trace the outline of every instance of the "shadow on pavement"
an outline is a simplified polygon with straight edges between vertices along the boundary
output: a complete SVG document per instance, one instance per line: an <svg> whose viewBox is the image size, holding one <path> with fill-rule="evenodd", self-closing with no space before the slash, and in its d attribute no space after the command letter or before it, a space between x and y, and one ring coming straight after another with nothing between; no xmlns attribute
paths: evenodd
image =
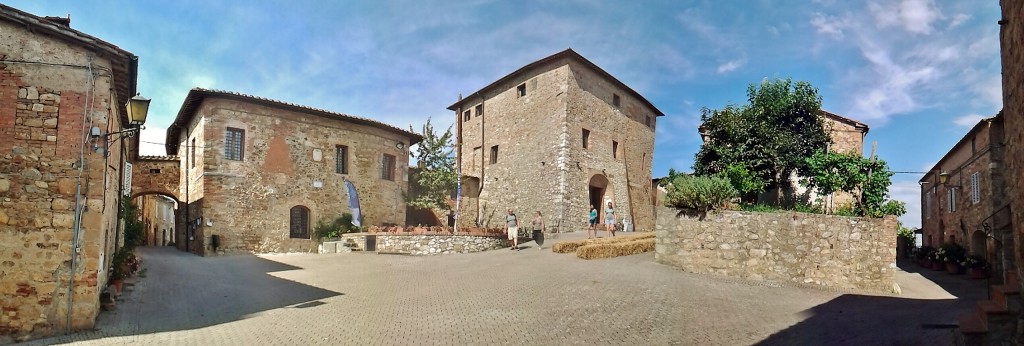
<svg viewBox="0 0 1024 346"><path fill-rule="evenodd" d="M972 280L962 275L951 275L944 272L918 268L910 263L901 263L897 266L913 275L919 274L936 286L931 288L949 299L925 299L894 296L881 296L846 294L802 312L804 320L761 341L758 345L826 344L831 345L931 345L952 344L958 317L973 310L977 301L988 299L984 280Z"/></svg>
<svg viewBox="0 0 1024 346"><path fill-rule="evenodd" d="M134 290L123 294L124 300L118 302L116 310L100 312L94 330L30 342L47 344L89 340L111 337L194 329L245 319L249 316L269 310L286 307L306 308L326 304L318 300L343 294L272 276L268 273L303 269L251 255L216 257L200 257L168 247L140 247L137 252L142 258L147 277L138 278Z"/></svg>

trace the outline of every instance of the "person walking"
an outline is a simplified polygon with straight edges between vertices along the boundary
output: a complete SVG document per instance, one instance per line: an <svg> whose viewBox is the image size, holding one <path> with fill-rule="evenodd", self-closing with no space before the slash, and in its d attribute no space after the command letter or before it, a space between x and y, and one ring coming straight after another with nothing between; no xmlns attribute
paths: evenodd
<svg viewBox="0 0 1024 346"><path fill-rule="evenodd" d="M607 202L607 208L603 211L605 212L604 219L604 224L606 231L610 234L611 238L615 236L615 225L617 218L615 214L615 211L613 207L612 202Z"/></svg>
<svg viewBox="0 0 1024 346"><path fill-rule="evenodd" d="M589 223L587 231L587 235L588 239L591 239L591 234L593 231L593 237L597 237L598 213L595 206L591 205L589 216Z"/></svg>
<svg viewBox="0 0 1024 346"><path fill-rule="evenodd" d="M505 228L508 238L514 245L509 249L519 251L518 244L518 234L519 222L512 208L508 208L508 213L506 217L506 221Z"/></svg>
<svg viewBox="0 0 1024 346"><path fill-rule="evenodd" d="M539 251L542 247L544 240L544 234L543 232L545 228L543 219L541 211L536 211L534 216L531 222L532 228L532 236L537 245Z"/></svg>

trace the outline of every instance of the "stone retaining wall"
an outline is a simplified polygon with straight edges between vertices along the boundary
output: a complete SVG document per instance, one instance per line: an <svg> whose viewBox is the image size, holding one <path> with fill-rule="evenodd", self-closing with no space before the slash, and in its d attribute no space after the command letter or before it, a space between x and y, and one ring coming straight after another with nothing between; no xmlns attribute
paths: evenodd
<svg viewBox="0 0 1024 346"><path fill-rule="evenodd" d="M787 212L783 213L761 213L729 211L708 213L702 221L696 216L680 214L678 210L660 207L657 213L656 240L656 260L661 263L675 266L690 272L724 275L762 281L785 282L826 286L832 288L880 291L893 291L896 248L896 219L892 217L880 218L861 218Z"/></svg>
<svg viewBox="0 0 1024 346"><path fill-rule="evenodd" d="M428 255L462 253L471 253L496 249L508 246L507 239L499 237L455 235L398 235L376 234L376 252L381 253L395 253L415 255ZM340 240L324 242L320 248L320 253L338 253L356 251L364 251L367 234L362 232L357 234L345 234Z"/></svg>

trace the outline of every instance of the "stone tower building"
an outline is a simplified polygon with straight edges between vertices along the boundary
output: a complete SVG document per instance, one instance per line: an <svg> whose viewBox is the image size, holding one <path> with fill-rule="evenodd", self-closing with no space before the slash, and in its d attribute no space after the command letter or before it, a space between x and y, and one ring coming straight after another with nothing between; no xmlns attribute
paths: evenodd
<svg viewBox="0 0 1024 346"><path fill-rule="evenodd" d="M457 116L457 162L462 184L458 224L462 227L501 227L506 210L513 207L522 220L528 220L533 211L541 211L550 230L571 231L584 229L590 205L604 205L612 201L620 220L628 218L638 232L653 230L654 218L651 177L656 119L664 114L637 92L570 48L527 65L469 95L449 107Z"/></svg>

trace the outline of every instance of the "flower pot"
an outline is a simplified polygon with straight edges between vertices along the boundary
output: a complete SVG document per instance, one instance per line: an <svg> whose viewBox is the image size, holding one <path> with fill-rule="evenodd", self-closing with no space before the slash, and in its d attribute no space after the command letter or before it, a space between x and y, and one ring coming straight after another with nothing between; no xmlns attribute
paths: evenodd
<svg viewBox="0 0 1024 346"><path fill-rule="evenodd" d="M961 268L959 264L958 263L950 262L946 262L945 266L947 273L955 275L957 275L961 274Z"/></svg>
<svg viewBox="0 0 1024 346"><path fill-rule="evenodd" d="M968 268L967 272L968 276L972 279L980 280L981 279L985 279L987 276L985 270L982 268Z"/></svg>
<svg viewBox="0 0 1024 346"><path fill-rule="evenodd" d="M115 296L119 296L122 291L123 279L112 279L110 284L114 289L114 294Z"/></svg>
<svg viewBox="0 0 1024 346"><path fill-rule="evenodd" d="M931 269L936 271L940 271L945 270L945 267L944 262L937 261L933 260L931 263Z"/></svg>

